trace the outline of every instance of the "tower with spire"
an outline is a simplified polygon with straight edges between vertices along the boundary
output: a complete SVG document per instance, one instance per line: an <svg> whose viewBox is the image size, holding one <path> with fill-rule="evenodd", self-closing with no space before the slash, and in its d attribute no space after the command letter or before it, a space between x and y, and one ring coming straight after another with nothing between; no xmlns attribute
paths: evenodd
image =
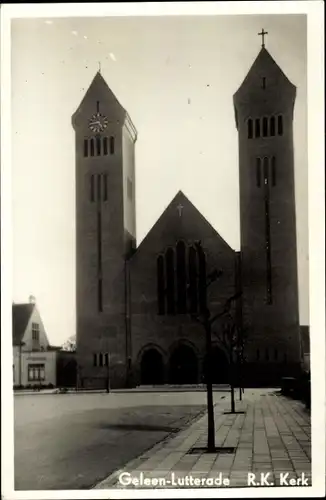
<svg viewBox="0 0 326 500"><path fill-rule="evenodd" d="M277 64L265 47L264 37L267 33L263 30L258 34L263 37L261 50L240 87L234 96L235 117L239 144L239 178L243 301L243 323L248 336L247 359L250 378L258 377L262 381L271 377L269 372L293 373L298 369L300 360L299 319L297 264L296 223L294 169L293 118L296 93L296 89Z"/></svg>
<svg viewBox="0 0 326 500"><path fill-rule="evenodd" d="M134 153L136 138L136 130L128 114L118 101L98 71L81 103L71 119L75 133L76 167L76 263L77 353L80 379L92 387L102 387L110 377L116 380L117 385L124 385L126 378L126 358L128 347L126 311L127 307L126 290L128 279L126 267L126 261L135 248L136 228L135 199L135 176Z"/></svg>

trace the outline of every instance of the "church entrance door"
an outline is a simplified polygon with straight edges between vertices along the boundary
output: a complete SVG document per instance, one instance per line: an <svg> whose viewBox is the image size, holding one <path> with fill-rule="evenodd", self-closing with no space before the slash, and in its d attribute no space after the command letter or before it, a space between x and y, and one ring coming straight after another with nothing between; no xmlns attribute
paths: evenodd
<svg viewBox="0 0 326 500"><path fill-rule="evenodd" d="M158 350L154 348L152 348L145 351L142 357L141 362L141 385L158 385L164 383L164 371L163 360L162 356Z"/></svg>
<svg viewBox="0 0 326 500"><path fill-rule="evenodd" d="M212 384L229 384L229 365L227 357L223 350L216 346L213 346L212 351L212 366L211 370L212 376ZM206 358L204 364L204 370L203 374L205 381L206 365Z"/></svg>
<svg viewBox="0 0 326 500"><path fill-rule="evenodd" d="M170 362L169 383L174 384L196 384L198 381L198 363L196 355L191 347L184 345L179 345L173 352L170 358Z"/></svg>

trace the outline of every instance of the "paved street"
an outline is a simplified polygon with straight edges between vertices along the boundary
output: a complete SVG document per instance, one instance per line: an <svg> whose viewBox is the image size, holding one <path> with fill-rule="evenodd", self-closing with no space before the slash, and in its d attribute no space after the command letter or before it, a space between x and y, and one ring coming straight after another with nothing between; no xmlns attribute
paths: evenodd
<svg viewBox="0 0 326 500"><path fill-rule="evenodd" d="M90 488L113 472L184 425L205 408L206 396L204 392L183 392L159 394L155 393L87 394L55 394L15 395L15 489L21 490L38 489L75 489ZM216 403L226 393L215 393Z"/></svg>
<svg viewBox="0 0 326 500"><path fill-rule="evenodd" d="M97 488L113 488L156 487L167 488L215 486L221 487L273 486L311 486L311 437L310 415L301 402L286 398L274 390L246 390L244 400L237 403L237 410L245 413L225 414L229 409L229 396L215 405L215 432L216 446L224 448L235 447L231 453L202 453L199 448L207 446L207 415L203 416L167 442L161 443L137 458L99 484ZM227 482L214 485L213 481L220 478ZM249 472L254 483L248 484ZM123 478L123 485L119 479L121 473L125 474ZM186 484L191 478L192 484ZM139 483L129 482L131 479ZM263 480L260 474L265 474Z"/></svg>

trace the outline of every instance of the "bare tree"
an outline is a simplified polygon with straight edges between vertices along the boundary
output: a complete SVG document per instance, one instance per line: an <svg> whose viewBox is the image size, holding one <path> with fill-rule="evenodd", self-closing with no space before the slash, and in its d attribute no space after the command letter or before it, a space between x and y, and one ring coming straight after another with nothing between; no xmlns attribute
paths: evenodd
<svg viewBox="0 0 326 500"><path fill-rule="evenodd" d="M63 351L76 352L76 337L77 336L73 335L66 340L62 346L62 349Z"/></svg>

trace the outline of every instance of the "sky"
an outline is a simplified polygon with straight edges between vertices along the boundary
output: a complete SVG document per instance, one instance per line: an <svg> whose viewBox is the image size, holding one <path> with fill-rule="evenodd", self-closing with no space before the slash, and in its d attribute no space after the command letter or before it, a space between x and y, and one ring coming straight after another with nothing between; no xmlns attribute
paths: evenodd
<svg viewBox="0 0 326 500"><path fill-rule="evenodd" d="M35 296L50 342L58 346L75 333L75 176L74 133L70 120L100 66L103 77L131 117L138 132L136 147L136 206L137 240L139 244L180 188L233 249L239 250L240 233L239 208L238 149L232 97L242 82L261 48L261 38L257 35L263 27L267 32L266 48L297 89L294 119L295 169L300 313L301 324L309 324L307 117L307 68L306 19L304 15L232 16L54 18L16 19L12 22L12 170L13 262L13 302L27 302L30 294Z"/></svg>

